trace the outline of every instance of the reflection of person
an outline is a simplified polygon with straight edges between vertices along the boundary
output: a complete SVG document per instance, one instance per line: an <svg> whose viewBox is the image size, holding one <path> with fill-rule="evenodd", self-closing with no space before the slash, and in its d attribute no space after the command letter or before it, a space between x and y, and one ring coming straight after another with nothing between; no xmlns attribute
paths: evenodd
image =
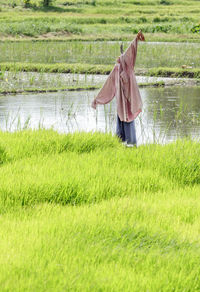
<svg viewBox="0 0 200 292"><path fill-rule="evenodd" d="M138 40L143 41L145 40L144 36L140 30L135 39L131 43L127 49L117 60L117 62L97 96L92 102L92 106L95 110L98 104L108 104L116 95L117 103L117 130L116 134L120 137L120 139L128 144L136 144L136 140L135 125L134 120L142 110L142 102L138 87L133 69L135 65L137 50Z"/></svg>

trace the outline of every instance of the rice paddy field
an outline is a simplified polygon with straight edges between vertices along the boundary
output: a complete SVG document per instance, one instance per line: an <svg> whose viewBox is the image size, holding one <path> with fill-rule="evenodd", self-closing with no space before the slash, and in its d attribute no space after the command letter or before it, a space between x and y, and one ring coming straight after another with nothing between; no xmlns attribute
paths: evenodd
<svg viewBox="0 0 200 292"><path fill-rule="evenodd" d="M42 41L33 42L27 41L21 42L0 42L0 63L9 62L27 63L64 64L83 64L106 65L114 65L117 57L120 55L120 46L121 42L118 41L114 42L101 41L95 42L73 41L75 42L53 41L50 42ZM184 64L196 68L200 66L199 54L200 48L200 43L188 43L144 42L145 43L139 42L136 64L137 68L168 67L180 67ZM130 42L124 42L124 49L126 49ZM158 55L163 57L158 59ZM130 41L133 39L134 35Z"/></svg>
<svg viewBox="0 0 200 292"><path fill-rule="evenodd" d="M199 210L200 182L200 143L189 140L182 140L166 145L144 145L138 148L125 148L117 139L108 134L93 133L79 133L62 135L50 130L27 131L12 133L0 132L0 176L1 180L0 189L0 239L0 263L1 267L0 280L1 291L200 291L199 274L199 258L200 254L199 235L200 214Z"/></svg>
<svg viewBox="0 0 200 292"><path fill-rule="evenodd" d="M32 0L28 1L22 0L12 0L6 1L0 0L0 69L2 73L0 77L0 92L6 92L7 88L4 71L26 71L70 73L93 74L109 74L120 53L120 45L122 41L125 49L141 28L145 34L146 42L139 44L138 55L136 65L136 74L141 75L173 77L184 77L199 78L200 74L199 51L200 47L199 21L199 1L159 0L122 1L112 0L66 1L54 0L49 7L42 7L42 1ZM73 84L64 86L57 82L51 88L57 89L77 87ZM27 89L26 82L21 78L22 87ZM86 88L92 88L92 84L85 84ZM33 88L37 89L36 83Z"/></svg>
<svg viewBox="0 0 200 292"><path fill-rule="evenodd" d="M27 41L17 42L5 41L0 43L0 92L16 92L20 89L25 91L31 88L35 91L39 90L55 90L73 88L99 88L103 83L95 83L93 79L86 77L90 74L109 74L113 67L116 59L119 54L120 41L110 42L105 41L101 42L67 41L52 41L48 42L44 41ZM200 48L200 44L196 43L182 43L151 42L147 43L139 43L135 72L138 75L173 77L187 77L196 79L199 83L200 75L199 54ZM71 77L67 82L61 73L72 73ZM75 73L82 74L80 77L85 82L80 82L79 78L73 78ZM125 49L129 42L123 42ZM57 73L57 75L53 74L44 74L47 73ZM163 57L158 59L158 55ZM31 72L37 72L37 75ZM23 71L27 72L26 76Z"/></svg>
<svg viewBox="0 0 200 292"><path fill-rule="evenodd" d="M29 129L30 118L26 118L22 128L18 117L8 113L6 123L17 123L18 128L14 131L0 127L0 292L71 291L83 291L178 292L200 292L200 145L198 136L192 141L192 136L164 144L150 143L128 148L110 133L80 131L62 134L52 129ZM0 0L0 113L6 112L5 99L1 99L4 94L30 91L35 92L100 88L119 56L121 43L126 47L141 28L147 41L139 44L135 71L136 75L161 77L147 82L150 85L163 86L167 85L166 77L191 77L193 81L180 79L179 86L193 85L191 92L195 92L195 98L182 90L185 99L191 98L190 111L185 109L178 89L169 89L169 98L162 104L169 104L171 121L166 118L166 127L169 122L184 129L183 120L192 128L199 122L198 86L200 81L200 17L200 0L82 0L52 0L50 7L44 7L41 0ZM167 117L157 99L160 94L151 92L154 122L159 116ZM70 119L73 108L69 106L68 113L61 103L61 111Z"/></svg>
<svg viewBox="0 0 200 292"><path fill-rule="evenodd" d="M43 1L35 0L26 1L20 0L1 0L1 19L0 32L3 37L33 37L52 38L91 39L95 40L100 39L129 39L141 28L146 35L148 40L152 39L151 35L156 40L186 40L199 41L198 29L200 8L198 0L153 0L149 1L145 0L126 0L122 1L116 0L90 0L78 1L72 0L66 1L62 0L52 1L52 6L48 8L42 7L41 2ZM26 5L27 1L30 5Z"/></svg>

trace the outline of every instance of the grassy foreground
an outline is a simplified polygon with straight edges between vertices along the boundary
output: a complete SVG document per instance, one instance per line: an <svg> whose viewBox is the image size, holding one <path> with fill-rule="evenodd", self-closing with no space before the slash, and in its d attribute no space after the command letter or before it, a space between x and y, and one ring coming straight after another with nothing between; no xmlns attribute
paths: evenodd
<svg viewBox="0 0 200 292"><path fill-rule="evenodd" d="M179 141L166 145L145 145L138 148L125 149L114 136L97 133L79 133L64 135L49 130L27 131L12 133L0 132L0 213L0 263L1 267L0 280L0 291L182 291L199 291L200 287L199 275L200 271L199 265L200 247L199 241L200 215L200 144L190 140Z"/></svg>

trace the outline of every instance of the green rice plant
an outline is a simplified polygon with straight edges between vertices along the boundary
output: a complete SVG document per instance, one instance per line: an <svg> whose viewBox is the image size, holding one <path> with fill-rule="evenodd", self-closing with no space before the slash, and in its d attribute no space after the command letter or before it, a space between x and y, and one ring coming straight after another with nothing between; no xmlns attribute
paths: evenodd
<svg viewBox="0 0 200 292"><path fill-rule="evenodd" d="M24 72L57 73L69 73L76 74L74 73L87 74L109 74L114 66L110 65L103 65L81 64L43 64L21 63L14 63L16 64L8 63L0 63L0 69L4 71L19 72L24 71ZM136 75L160 76L167 77L186 77L199 79L200 74L198 68L188 68L184 69L180 68L160 67L155 68L143 69L137 68L135 71ZM90 81L93 82L93 80Z"/></svg>
<svg viewBox="0 0 200 292"><path fill-rule="evenodd" d="M0 146L0 167L1 165L2 164L7 160L5 149Z"/></svg>
<svg viewBox="0 0 200 292"><path fill-rule="evenodd" d="M40 131L26 130L30 124L30 117L23 123L19 115L7 117L7 131L15 123L19 131L12 133L0 131L0 263L1 267L0 280L1 291L178 291L199 291L199 240L200 149L199 143L188 138L164 145L156 145L159 137L155 134L154 144L141 146L137 148L127 149L111 134L90 133L60 134L51 130L44 130L42 115L39 123ZM97 42L80 42L80 40L110 40L130 41L138 29L142 28L148 41L173 40L199 42L198 34L191 34L191 29L195 27L199 20L199 11L197 1L178 0L174 1L141 0L137 1L102 0L94 1L56 0L53 8L44 10L40 5L40 0L32 0L30 9L23 9L24 2L20 0L10 1L1 0L0 32L2 38L39 38L58 39L54 42L38 41L0 42L0 62L9 62L1 65L2 72L1 90L39 90L69 88L72 81L67 81L64 87L61 75L49 77L49 84L46 78L45 72L72 72L77 86L89 86L89 75L82 78L74 73L108 74L112 68L119 53L119 43ZM139 74L199 78L199 47L192 44L175 45L177 44L141 44L138 51L137 68ZM182 102L180 108L172 113L174 127L182 129L181 121L188 121L188 109ZM159 108L155 107L154 124L159 118L166 119L161 103ZM105 108L108 123L112 122L112 106ZM37 71L40 77L31 73L19 84L23 77L22 71ZM189 123L198 123L199 117L194 114ZM68 121L74 117L74 108L70 108ZM66 38L79 40L75 42L66 42ZM182 64L192 68L181 69Z"/></svg>
<svg viewBox="0 0 200 292"><path fill-rule="evenodd" d="M5 72L1 70L0 73L0 80L4 80L4 78Z"/></svg>
<svg viewBox="0 0 200 292"><path fill-rule="evenodd" d="M89 133L60 134L51 130L27 130L18 132L0 132L0 208L1 212L0 247L1 252L0 263L2 267L0 276L1 290L29 291L34 290L52 290L111 291L145 291L149 289L153 291L199 291L199 265L198 256L200 252L198 237L199 225L200 144L189 139L181 140L165 145L143 145L137 148L126 148L111 134Z"/></svg>
<svg viewBox="0 0 200 292"><path fill-rule="evenodd" d="M192 69L170 68L151 68L153 69L149 69L149 73L147 73L151 76L158 76L175 77L182 77L195 78L199 78L199 70L196 68Z"/></svg>
<svg viewBox="0 0 200 292"><path fill-rule="evenodd" d="M200 183L199 168L199 154L200 148L198 143L185 140L182 144L181 140L165 146L157 145L142 147L137 150L127 150L119 144L117 138L111 138L111 135L99 134L87 134L81 133L64 135L60 135L50 131L42 131L36 132L29 131L12 134L6 133L2 133L1 145L7 154L8 161L16 161L14 165L8 166L1 170L1 178L7 177L7 179L2 179L1 189L0 190L2 199L1 204L16 205L22 204L28 205L39 202L55 202L63 204L70 203L78 204L82 202L98 201L102 198L108 198L114 196L125 196L132 192L133 188L136 195L139 192L158 192L176 185L194 185ZM113 148L115 152L111 164L110 157L110 152ZM156 165L156 170L152 178L151 171ZM63 175L55 176L59 168ZM99 189L98 184L103 181L104 175L106 179ZM86 171L89 157L92 157L89 161L90 168ZM152 160L148 159L149 155L149 151L152 152ZM45 157L50 153L55 155L55 157ZM117 171L118 183L113 173ZM142 174L144 166L146 171L143 177ZM29 157L28 162L25 167L26 157ZM6 143L10 137L10 144ZM14 169L21 169L15 173ZM77 169L77 164L82 167ZM97 173L99 178L95 180ZM45 155L42 160L41 154ZM80 161L80 154L83 156ZM66 164L62 163L66 160ZM13 189L9 187L13 185Z"/></svg>
<svg viewBox="0 0 200 292"><path fill-rule="evenodd" d="M102 65L82 64L64 64L66 63L60 64L44 64L24 63L1 63L0 67L2 71L3 70L8 71L31 72L37 72L44 73L42 72L57 73L76 73L101 74L109 74L112 68L112 66L108 65Z"/></svg>
<svg viewBox="0 0 200 292"><path fill-rule="evenodd" d="M54 5L48 8L41 7L41 0L32 0L29 9L24 9L24 1L15 0L13 5L7 1L1 3L3 10L2 17L0 18L1 26L0 30L2 35L7 38L12 37L18 38L19 36L36 38L38 36L52 39L61 37L71 39L75 37L80 37L84 39L92 38L96 40L99 39L126 39L131 37L131 33L136 32L140 29L149 34L153 37L152 33L157 33L159 38L164 39L171 39L170 33L175 39L177 33L186 41L189 37L197 41L199 36L190 34L192 28L199 22L197 2L193 0L189 2L185 0L181 2L159 1L136 1L132 2L128 1L71 1L54 1ZM187 14L185 9L187 5ZM59 17L62 12L62 18ZM10 7L15 6L15 9Z"/></svg>
<svg viewBox="0 0 200 292"><path fill-rule="evenodd" d="M140 291L149 289L153 291L188 290L198 291L199 285L198 279L199 267L198 261L199 245L196 239L199 226L199 196L197 195L199 188L171 191L163 194L145 195L133 198L129 197L107 201L91 205L64 207L49 204L45 204L32 208L24 209L1 216L1 248L3 252L1 258L2 267L1 274L2 287L17 291L34 290L71 290L94 291L98 290L107 291ZM20 279L19 279L16 272L20 270ZM6 257L9 251L10 258Z"/></svg>
<svg viewBox="0 0 200 292"><path fill-rule="evenodd" d="M7 62L16 63L18 62L23 63L44 64L53 63L56 65L77 63L81 64L85 63L89 64L114 65L116 59L120 53L120 42L85 42L81 41L67 42L60 41L52 42L54 41L48 42L41 41L33 42L26 42L1 42L0 45L1 52L0 57L0 62L4 63L6 58ZM199 45L195 44L169 43L140 43L139 45L137 62L136 64L136 68L167 67L181 67L182 65L186 65L195 68L199 67L198 57ZM129 42L124 42L124 48L126 48L133 37L132 36ZM157 54L161 54L162 58L157 58Z"/></svg>
<svg viewBox="0 0 200 292"><path fill-rule="evenodd" d="M30 85L33 85L35 81L35 78L37 78L33 75L32 75L29 80Z"/></svg>

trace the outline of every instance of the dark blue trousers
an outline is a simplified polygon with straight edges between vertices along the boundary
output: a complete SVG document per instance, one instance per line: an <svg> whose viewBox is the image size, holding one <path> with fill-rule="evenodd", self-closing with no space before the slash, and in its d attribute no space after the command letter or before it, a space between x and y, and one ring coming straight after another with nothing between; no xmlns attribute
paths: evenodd
<svg viewBox="0 0 200 292"><path fill-rule="evenodd" d="M116 133L119 138L124 142L127 142L127 144L133 144L135 145L137 141L136 140L136 135L135 124L134 120L130 122L125 122L120 120L118 116L117 117L117 122Z"/></svg>

